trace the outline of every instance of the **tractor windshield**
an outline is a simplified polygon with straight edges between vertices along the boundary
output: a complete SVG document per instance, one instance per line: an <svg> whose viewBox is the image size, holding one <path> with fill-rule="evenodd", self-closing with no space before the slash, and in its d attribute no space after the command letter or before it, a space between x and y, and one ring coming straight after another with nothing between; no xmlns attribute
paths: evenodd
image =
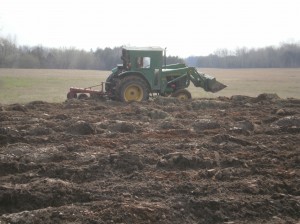
<svg viewBox="0 0 300 224"><path fill-rule="evenodd" d="M149 57L140 57L140 56L136 58L136 67L139 68L150 68L151 58Z"/></svg>

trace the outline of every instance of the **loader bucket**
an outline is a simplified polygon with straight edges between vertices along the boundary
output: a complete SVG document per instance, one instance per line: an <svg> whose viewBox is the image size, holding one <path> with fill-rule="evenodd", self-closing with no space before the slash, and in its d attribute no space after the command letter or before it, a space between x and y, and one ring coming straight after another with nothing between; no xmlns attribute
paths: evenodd
<svg viewBox="0 0 300 224"><path fill-rule="evenodd" d="M211 80L207 80L207 91L209 91L213 93L215 93L227 87L227 86L219 82L215 79L209 79Z"/></svg>
<svg viewBox="0 0 300 224"><path fill-rule="evenodd" d="M204 78L204 83L205 81L204 87L205 91L209 91L210 92L215 93L227 87L227 86L217 81L216 78L215 78L211 76L206 74L202 74Z"/></svg>
<svg viewBox="0 0 300 224"><path fill-rule="evenodd" d="M194 68L190 67L189 73L190 77L191 80L196 87L201 87L206 91L208 91L214 93L219 91L223 89L227 86L217 81L216 78L204 73L200 73Z"/></svg>

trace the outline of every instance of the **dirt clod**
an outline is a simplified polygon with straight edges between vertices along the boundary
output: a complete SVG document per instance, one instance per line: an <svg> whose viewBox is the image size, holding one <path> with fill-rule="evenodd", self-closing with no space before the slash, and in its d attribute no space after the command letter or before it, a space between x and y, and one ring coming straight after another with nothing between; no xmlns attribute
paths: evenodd
<svg viewBox="0 0 300 224"><path fill-rule="evenodd" d="M95 131L93 127L88 123L84 121L79 121L74 124L72 124L69 128L68 126L67 132L72 134L79 135L86 135L93 134Z"/></svg>

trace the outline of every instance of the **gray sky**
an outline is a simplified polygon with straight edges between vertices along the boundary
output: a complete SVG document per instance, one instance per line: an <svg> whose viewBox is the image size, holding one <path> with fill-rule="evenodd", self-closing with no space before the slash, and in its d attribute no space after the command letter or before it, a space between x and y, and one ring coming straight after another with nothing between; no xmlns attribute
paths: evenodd
<svg viewBox="0 0 300 224"><path fill-rule="evenodd" d="M277 46L282 42L300 42L300 0L294 0L183 0L166 1L162 0L83 0L0 0L0 35L5 37L9 34L12 38L16 37L17 44L30 46L41 45L48 47L73 47L86 50L126 45L137 46L154 46L167 47L169 54L184 57L192 55L208 55L218 49L223 48L234 50L239 47L256 48L273 45Z"/></svg>

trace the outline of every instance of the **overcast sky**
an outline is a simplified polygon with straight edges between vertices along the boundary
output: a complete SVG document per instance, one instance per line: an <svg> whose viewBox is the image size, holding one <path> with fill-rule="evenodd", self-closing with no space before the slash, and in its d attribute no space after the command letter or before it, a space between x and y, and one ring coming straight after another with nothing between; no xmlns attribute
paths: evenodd
<svg viewBox="0 0 300 224"><path fill-rule="evenodd" d="M135 46L154 46L167 47L169 55L177 55L181 57L186 57L192 55L208 55L218 49L225 48L233 50L239 47L256 48L274 45L278 46L281 42L300 42L300 0L179 0L166 1L162 0L35 0L0 0L0 35L5 37L9 35L16 38L17 44L33 46L40 45L47 47L73 47L86 50L126 45Z"/></svg>

